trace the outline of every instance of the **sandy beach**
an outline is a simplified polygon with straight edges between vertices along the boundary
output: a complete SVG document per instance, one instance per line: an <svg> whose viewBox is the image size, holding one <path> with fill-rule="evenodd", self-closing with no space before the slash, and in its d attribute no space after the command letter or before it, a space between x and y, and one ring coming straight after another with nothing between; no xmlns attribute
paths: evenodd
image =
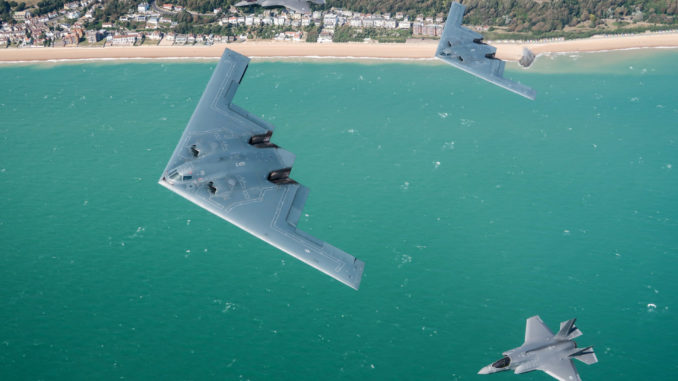
<svg viewBox="0 0 678 381"><path fill-rule="evenodd" d="M0 62L22 62L45 61L101 59L150 59L173 58L219 58L226 47L251 57L274 59L285 57L292 58L342 58L365 59L429 59L433 57L438 41L427 41L396 44L334 43L326 44L295 42L285 42L263 41L214 45L210 46L156 46L108 47L12 48L0 49ZM645 33L636 35L607 37L595 36L591 38L548 42L517 42L513 43L491 42L497 49L497 58L516 62L521 56L524 47L530 48L536 55L552 53L575 52L586 52L637 48L678 47L678 32L670 33Z"/></svg>

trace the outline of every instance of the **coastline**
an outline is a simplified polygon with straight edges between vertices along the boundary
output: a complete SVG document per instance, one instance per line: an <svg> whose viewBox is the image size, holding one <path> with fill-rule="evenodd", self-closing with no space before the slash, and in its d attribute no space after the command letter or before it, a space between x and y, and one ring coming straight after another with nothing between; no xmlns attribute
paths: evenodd
<svg viewBox="0 0 678 381"><path fill-rule="evenodd" d="M91 60L105 60L206 59L216 59L220 57L224 49L228 48L253 58L269 60L306 59L367 60L432 60L438 40L402 43L331 43L327 44L296 42L252 41L243 43L217 44L210 46L139 46L115 47L8 48L0 49L0 64L51 62ZM541 42L524 41L506 42L488 42L497 47L496 57L508 61L518 61L522 55L523 48L529 48L536 56L555 53L589 52L644 48L678 48L678 32L664 33L659 32L620 36L594 36L590 38L569 40Z"/></svg>

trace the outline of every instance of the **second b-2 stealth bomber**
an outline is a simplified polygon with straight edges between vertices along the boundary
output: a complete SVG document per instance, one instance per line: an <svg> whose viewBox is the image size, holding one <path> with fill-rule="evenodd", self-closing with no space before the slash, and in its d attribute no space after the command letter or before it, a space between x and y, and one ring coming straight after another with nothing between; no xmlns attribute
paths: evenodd
<svg viewBox="0 0 678 381"><path fill-rule="evenodd" d="M438 46L436 52L435 57L451 65L478 77L534 101L536 94L535 90L519 83L504 78L503 74L505 66L505 61L495 58L496 48L482 42L483 36L476 32L461 26L465 7L457 2L453 2Z"/></svg>
<svg viewBox="0 0 678 381"><path fill-rule="evenodd" d="M592 347L578 348L573 339L583 334L574 324L576 319L572 319L561 323L559 332L554 335L550 329L546 326L538 315L527 319L524 345L517 348L512 349L503 353L503 358L481 369L477 374L487 374L510 370L518 374L539 370L543 371L560 381L582 381L572 361L576 359L590 365L598 361Z"/></svg>

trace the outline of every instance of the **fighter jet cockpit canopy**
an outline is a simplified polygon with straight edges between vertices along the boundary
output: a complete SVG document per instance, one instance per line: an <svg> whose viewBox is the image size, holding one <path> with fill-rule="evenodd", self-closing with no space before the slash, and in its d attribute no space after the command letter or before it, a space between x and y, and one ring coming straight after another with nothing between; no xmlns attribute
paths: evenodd
<svg viewBox="0 0 678 381"><path fill-rule="evenodd" d="M493 363L492 366L494 368L500 369L501 368L507 367L510 363L511 360L510 359L508 356L504 356L503 358Z"/></svg>

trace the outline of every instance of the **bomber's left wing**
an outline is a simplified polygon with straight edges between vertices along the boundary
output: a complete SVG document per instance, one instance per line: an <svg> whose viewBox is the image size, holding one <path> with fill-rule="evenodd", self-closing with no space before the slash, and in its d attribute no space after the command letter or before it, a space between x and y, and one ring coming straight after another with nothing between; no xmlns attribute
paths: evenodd
<svg viewBox="0 0 678 381"><path fill-rule="evenodd" d="M538 369L543 371L560 381L582 381L571 359L557 359L541 365Z"/></svg>
<svg viewBox="0 0 678 381"><path fill-rule="evenodd" d="M536 94L534 90L526 86L503 77L505 62L495 58L496 48L482 42L483 35L461 26L465 6L457 2L453 2L437 49L435 57L451 65L478 77L534 101Z"/></svg>
<svg viewBox="0 0 678 381"><path fill-rule="evenodd" d="M364 266L363 262L333 246L297 229L297 223L301 215L309 190L289 177L295 155L282 149L270 141L274 126L231 103L238 86L244 75L249 62L247 57L226 49L213 74L180 140L159 181L165 187L255 236L355 289L359 287Z"/></svg>

